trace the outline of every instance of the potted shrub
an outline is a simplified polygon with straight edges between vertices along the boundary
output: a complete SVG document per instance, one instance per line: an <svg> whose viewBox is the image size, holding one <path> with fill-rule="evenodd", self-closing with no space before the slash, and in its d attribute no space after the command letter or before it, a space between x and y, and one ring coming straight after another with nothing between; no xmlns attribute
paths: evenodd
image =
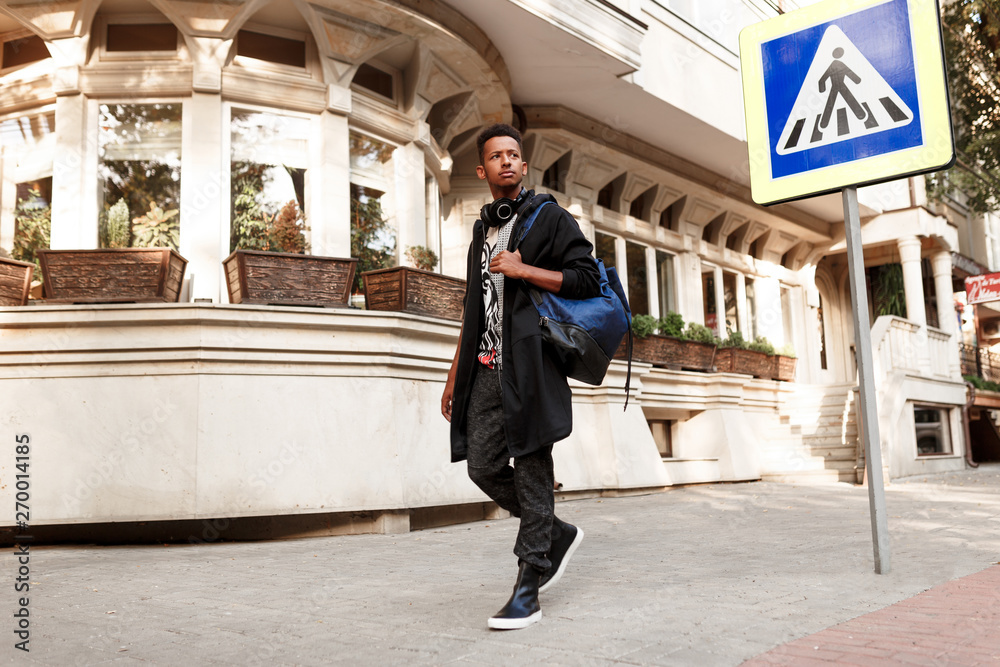
<svg viewBox="0 0 1000 667"><path fill-rule="evenodd" d="M412 312L416 314L455 320L461 320L466 281L432 272L438 262L436 254L428 248L419 245L408 247L405 258L414 266L403 266L372 270L362 273L366 308L372 310Z"/></svg>
<svg viewBox="0 0 1000 667"><path fill-rule="evenodd" d="M765 349L764 343L765 339L759 337L752 342L756 349L751 349L751 342L745 341L741 333L733 330L728 337L719 343L719 348L716 354L716 367L719 372L728 372L746 374L761 378L770 378L772 373L772 362Z"/></svg>
<svg viewBox="0 0 1000 667"><path fill-rule="evenodd" d="M648 315L637 315L633 317L632 325L633 335L633 360L675 369L712 371L716 347L714 336L709 329L692 322L685 330L683 317L675 312L670 312L659 320ZM625 358L626 352L624 347L618 350L617 358Z"/></svg>
<svg viewBox="0 0 1000 667"><path fill-rule="evenodd" d="M308 245L305 238L305 217L295 200L290 200L275 214L259 213L260 219L247 228L252 229L252 234L244 234L244 240L253 239L246 244L255 248L237 248L223 261L230 303L242 303L323 307L344 307L348 304L357 264L357 259L306 255Z"/></svg>
<svg viewBox="0 0 1000 667"><path fill-rule="evenodd" d="M772 378L783 381L794 381L795 378L796 356L793 346L789 343L787 343L777 350L773 359L774 366Z"/></svg>
<svg viewBox="0 0 1000 667"><path fill-rule="evenodd" d="M715 359L717 352L718 340L712 330L705 326L691 321L683 331L683 338L685 342L685 357L682 367L691 370L713 371L715 367Z"/></svg>

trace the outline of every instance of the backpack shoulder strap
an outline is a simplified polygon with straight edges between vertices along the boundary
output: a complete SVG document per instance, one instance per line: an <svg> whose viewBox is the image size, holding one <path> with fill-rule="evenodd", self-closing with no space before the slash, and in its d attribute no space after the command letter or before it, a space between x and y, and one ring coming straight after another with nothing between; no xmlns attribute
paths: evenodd
<svg viewBox="0 0 1000 667"><path fill-rule="evenodd" d="M550 200L542 202L528 214L522 223L514 244L512 250L516 250L521 242L533 225L540 211L548 204L554 203Z"/></svg>

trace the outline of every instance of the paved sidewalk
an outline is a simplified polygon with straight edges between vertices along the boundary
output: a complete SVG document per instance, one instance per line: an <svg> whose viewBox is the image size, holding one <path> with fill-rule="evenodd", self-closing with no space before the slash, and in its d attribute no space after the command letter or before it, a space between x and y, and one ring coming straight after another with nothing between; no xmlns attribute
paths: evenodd
<svg viewBox="0 0 1000 667"><path fill-rule="evenodd" d="M964 665L1000 665L1000 564L975 574L937 586L915 597L782 646L745 663L745 667L760 667L771 665L805 666L911 664Z"/></svg>
<svg viewBox="0 0 1000 667"><path fill-rule="evenodd" d="M806 637L812 658L823 659L813 633L855 631L846 622L869 624L886 644L920 634L939 640L914 656L926 664L964 664L963 641L975 641L982 664L1000 664L997 622L977 613L996 586L996 564L1000 558L1000 466L961 473L914 478L887 487L889 526L892 539L892 573L874 575L866 489L842 484L814 487L762 483L694 486L646 496L572 501L558 504L558 515L585 528L587 536L562 582L543 598L543 622L521 631L489 632L485 620L507 600L516 570L512 549L517 520L482 522L400 535L369 535L251 543L120 547L31 547L30 654L13 649L16 563L12 549L0 554L0 597L8 627L0 627L0 661L11 664L314 665L738 665L751 658L786 660L776 648ZM839 657L852 656L856 647L840 642ZM937 610L918 605L943 593Z"/></svg>

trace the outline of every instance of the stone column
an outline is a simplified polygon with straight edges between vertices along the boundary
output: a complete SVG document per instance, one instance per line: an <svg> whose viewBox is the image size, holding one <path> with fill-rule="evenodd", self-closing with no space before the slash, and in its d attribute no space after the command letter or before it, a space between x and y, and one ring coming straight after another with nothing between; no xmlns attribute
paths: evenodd
<svg viewBox="0 0 1000 667"><path fill-rule="evenodd" d="M230 239L230 223L229 198L225 185L229 180L227 174L229 159L223 153L222 131L229 124L224 122L221 94L194 91L190 98L184 101L182 118L180 247L178 252L188 260L185 276L189 298L211 299L215 303L228 303L222 261L229 255Z"/></svg>
<svg viewBox="0 0 1000 667"><path fill-rule="evenodd" d="M956 332L956 312L954 306L954 300L952 284L952 268L950 252L946 251L941 251L934 254L931 258L932 271L934 280L938 316L939 328L948 334L953 336Z"/></svg>
<svg viewBox="0 0 1000 667"><path fill-rule="evenodd" d="M704 310L705 295L703 291L701 258L695 252L684 252L677 255L680 279L677 286L677 296L678 310L686 322L693 322L705 325Z"/></svg>
<svg viewBox="0 0 1000 667"><path fill-rule="evenodd" d="M767 276L756 278L754 282L754 292L756 303L756 331L758 335L765 337L777 347L783 343L784 337L780 282L776 277Z"/></svg>
<svg viewBox="0 0 1000 667"><path fill-rule="evenodd" d="M901 259L907 310L907 319L923 327L926 327L926 315L923 290L921 268L921 242L916 236L907 236L896 240Z"/></svg>
<svg viewBox="0 0 1000 667"><path fill-rule="evenodd" d="M321 113L319 121L321 141L313 142L318 153L313 156L313 163L318 165L318 173L312 180L309 221L312 255L351 257L350 234L350 156L348 116L351 110L351 97L349 89L334 84L329 86L327 109Z"/></svg>
<svg viewBox="0 0 1000 667"><path fill-rule="evenodd" d="M950 373L953 377L958 378L961 373L961 362L959 348L958 326L957 326L952 283L952 270L951 255L949 251L939 251L931 257L932 270L934 281L938 315L939 328L951 337L951 347L952 353L948 358Z"/></svg>
<svg viewBox="0 0 1000 667"><path fill-rule="evenodd" d="M615 237L615 267L628 299L633 315L637 314L635 309L628 279L628 268L626 246L626 242L624 238L620 237Z"/></svg>
<svg viewBox="0 0 1000 667"><path fill-rule="evenodd" d="M419 245L427 246L426 219L426 194L423 150L415 143L411 142L396 149L395 154L394 177L397 229L397 255L400 264L406 264L405 254L407 247Z"/></svg>
<svg viewBox="0 0 1000 667"><path fill-rule="evenodd" d="M901 260L908 320L919 325L921 329L917 332L916 345L917 362L922 374L927 375L931 374L930 354L927 335L927 326L921 267L921 242L916 236L907 236L897 240Z"/></svg>
<svg viewBox="0 0 1000 667"><path fill-rule="evenodd" d="M54 40L48 44L56 66L53 78L53 88L56 95L55 122L55 138L56 148L53 166L51 229L50 247L54 249L89 249L97 247L98 233L96 186L87 176L91 172L96 155L97 122L90 122L87 99L80 90L80 66L86 61L87 43L84 38L74 37Z"/></svg>
<svg viewBox="0 0 1000 667"><path fill-rule="evenodd" d="M649 303L650 315L657 318L664 316L666 312L661 312L660 305L658 270L656 258L656 249L650 246L646 246L645 253L647 272L647 288Z"/></svg>
<svg viewBox="0 0 1000 667"><path fill-rule="evenodd" d="M229 156L223 153L223 133L228 131L229 122L224 116L224 107L221 95L222 67L233 41L209 37L190 37L187 42L194 62L192 96L184 101L182 114L180 252L188 261L185 277L188 299L210 299L216 303L226 303L228 299L222 262L229 254L230 239L229 180Z"/></svg>

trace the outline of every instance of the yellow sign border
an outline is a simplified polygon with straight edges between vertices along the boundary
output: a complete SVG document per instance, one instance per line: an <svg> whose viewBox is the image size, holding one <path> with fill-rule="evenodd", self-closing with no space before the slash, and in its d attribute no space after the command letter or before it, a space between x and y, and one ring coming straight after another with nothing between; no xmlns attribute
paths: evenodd
<svg viewBox="0 0 1000 667"><path fill-rule="evenodd" d="M758 204L769 205L826 193L852 186L877 183L909 175L938 170L951 165L955 154L937 0L907 0L914 55L923 144L919 146L775 179L771 177L770 151L767 128L761 47L764 43L892 0L827 0L745 28L740 32L740 50L752 199Z"/></svg>

